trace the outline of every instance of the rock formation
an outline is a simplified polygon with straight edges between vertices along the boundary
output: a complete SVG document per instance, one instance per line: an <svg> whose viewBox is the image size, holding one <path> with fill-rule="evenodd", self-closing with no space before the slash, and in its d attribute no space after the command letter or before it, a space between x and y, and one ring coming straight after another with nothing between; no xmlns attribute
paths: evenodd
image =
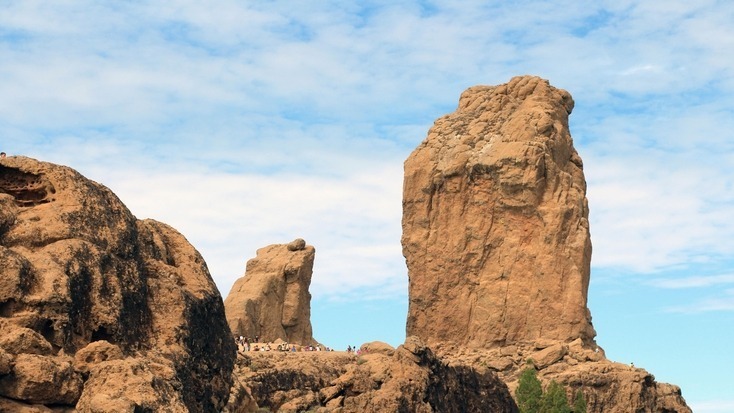
<svg viewBox="0 0 734 413"><path fill-rule="evenodd" d="M256 257L247 262L245 275L236 281L225 301L226 318L233 334L251 338L259 337L262 342L273 342L278 339L293 343L304 344L314 344L310 319L310 296L309 289L311 281L315 250L313 246L307 246L304 240L297 239L288 244L277 244L258 249Z"/></svg>
<svg viewBox="0 0 734 413"><path fill-rule="evenodd" d="M654 376L643 369L613 362L606 359L601 348L591 349L584 345L580 338L570 343L541 340L536 342L491 349L476 349L457 346L449 344L436 346L436 353L451 366L484 366L498 373L499 377L506 383L513 394L518 384L519 375L527 365L527 360L532 360L538 372L538 376L546 385L552 380L566 385L569 390L569 399L577 390L583 392L587 403L587 411L591 413L620 413L635 412L658 413L690 413L679 387L669 384L656 382Z"/></svg>
<svg viewBox="0 0 734 413"><path fill-rule="evenodd" d="M434 356L415 336L407 339L405 344L395 349L384 343L370 343L363 346L361 355L339 352L312 352L302 353L256 352L240 353L235 375L250 386L251 399L246 397L251 412L260 408L281 412L300 412L381 413L386 412L445 413L516 412L517 408L511 398L507 388L494 373L486 369L476 370L465 366L449 367Z"/></svg>
<svg viewBox="0 0 734 413"><path fill-rule="evenodd" d="M462 94L457 111L437 120L422 143L405 162L402 245L409 271L409 307L406 334L421 337L451 366L485 366L498 372L512 390L516 386L519 373L532 358L542 380L554 379L584 392L591 412L690 412L676 386L656 383L650 373L606 360L603 350L596 345L587 302L591 252L585 182L582 161L573 146L567 121L574 104L570 95L538 77L514 77L509 83L494 87L482 86L470 88Z"/></svg>
<svg viewBox="0 0 734 413"><path fill-rule="evenodd" d="M429 343L450 342L476 347L489 347L542 338L564 340L582 339L591 343L595 335L586 306L591 252L585 182L580 158L573 147L567 121L574 104L570 95L537 78L522 77L500 86L470 88L462 94L457 111L437 120L426 138L405 162L403 213L403 250L409 270L409 307L407 335L417 335Z"/></svg>
<svg viewBox="0 0 734 413"><path fill-rule="evenodd" d="M208 412L221 410L228 398L236 349L224 316L223 303L200 254L173 228L152 220L137 220L113 193L101 185L88 180L72 169L21 157L0 160L0 411L154 412Z"/></svg>

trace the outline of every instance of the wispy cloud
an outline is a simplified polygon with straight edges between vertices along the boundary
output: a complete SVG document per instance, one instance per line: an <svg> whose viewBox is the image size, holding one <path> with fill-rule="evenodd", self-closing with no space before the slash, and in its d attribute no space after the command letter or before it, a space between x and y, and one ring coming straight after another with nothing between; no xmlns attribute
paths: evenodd
<svg viewBox="0 0 734 413"><path fill-rule="evenodd" d="M268 177L291 174L349 182L352 172L387 159L396 167L419 142L433 119L453 109L462 88L478 83L499 83L518 73L538 73L572 92L578 103L571 120L576 142L585 160L591 206L595 266L647 272L731 255L733 204L734 143L731 139L734 67L727 57L734 47L733 6L712 1L690 4L663 2L603 2L592 5L521 2L500 6L468 1L459 6L441 2L363 3L346 7L328 3L303 7L277 2L253 4L225 1L215 7L182 1L158 5L81 2L47 4L25 1L4 3L1 18L0 52L3 56L0 111L0 132L12 150L82 167L96 164L113 169L117 157L127 170L132 162L141 173L168 180L168 172L185 170ZM399 191L391 191L392 221L399 213ZM359 196L369 200L380 194L371 187L358 187ZM332 182L312 186L314 191L337 186ZM158 219L176 220L166 209ZM124 185L122 176L109 183ZM170 182L171 193L180 188ZM213 197L228 198L226 191Z"/></svg>
<svg viewBox="0 0 734 413"><path fill-rule="evenodd" d="M324 2L309 3L220 1L215 5L183 0L162 3L18 0L0 3L0 135L2 150L69 165L112 188L137 216L155 218L175 226L201 251L224 295L258 247L302 237L318 248L313 286L314 298L333 301L405 297L407 278L400 246L402 162L422 140L434 119L455 109L460 92L474 84L499 84L518 74L536 74L571 92L577 103L570 120L576 146L584 160L590 204L594 278L620 273L620 298L643 283L680 300L676 311L731 313L730 273L734 230L734 109L734 2L717 1L523 1L498 3L482 1ZM671 306L652 297L655 308Z"/></svg>
<svg viewBox="0 0 734 413"><path fill-rule="evenodd" d="M692 402L691 405L692 410L697 413L729 413L734 411L734 400L713 400L715 401Z"/></svg>
<svg viewBox="0 0 734 413"><path fill-rule="evenodd" d="M655 279L650 282L653 286L669 289L679 289L694 288L718 286L719 285L734 284L734 274L726 274L724 275L698 276L669 279Z"/></svg>
<svg viewBox="0 0 734 413"><path fill-rule="evenodd" d="M666 311L672 313L695 314L715 312L734 312L734 288L731 289L726 289L715 294L692 303L672 306L666 308Z"/></svg>

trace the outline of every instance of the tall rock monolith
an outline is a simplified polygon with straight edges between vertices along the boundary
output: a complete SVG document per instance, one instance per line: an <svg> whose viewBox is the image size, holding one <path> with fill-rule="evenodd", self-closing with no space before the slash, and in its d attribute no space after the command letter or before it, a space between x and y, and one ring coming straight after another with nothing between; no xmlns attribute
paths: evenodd
<svg viewBox="0 0 734 413"><path fill-rule="evenodd" d="M225 311L230 328L235 335L240 335L251 339L258 337L261 342L270 342L280 339L288 342L309 345L314 343L310 318L310 305L311 295L309 291L315 255L315 248L309 245L302 239L297 239L287 244L275 244L257 250L257 256L247 262L245 275L236 280L225 301Z"/></svg>
<svg viewBox="0 0 734 413"><path fill-rule="evenodd" d="M428 342L444 360L455 366L485 367L495 371L512 391L517 387L520 373L531 364L544 384L554 380L568 387L570 394L584 393L589 413L661 412L691 413L678 386L657 382L648 371L608 360L594 340L595 334L587 304L591 252L585 182L582 161L574 148L568 127L568 117L574 105L570 95L538 77L516 77L504 85L472 87L462 94L457 111L437 120L426 138L405 162L402 241L409 272L409 305L407 332Z"/></svg>
<svg viewBox="0 0 734 413"><path fill-rule="evenodd" d="M569 341L579 338L592 343L595 335L587 305L591 250L585 180L581 159L574 148L568 126L568 117L574 105L570 94L537 77L518 77L503 85L471 87L463 93L456 111L437 120L426 138L405 162L402 245L409 272L409 308L406 334L419 336L427 342L451 342L472 347L495 347L542 338Z"/></svg>

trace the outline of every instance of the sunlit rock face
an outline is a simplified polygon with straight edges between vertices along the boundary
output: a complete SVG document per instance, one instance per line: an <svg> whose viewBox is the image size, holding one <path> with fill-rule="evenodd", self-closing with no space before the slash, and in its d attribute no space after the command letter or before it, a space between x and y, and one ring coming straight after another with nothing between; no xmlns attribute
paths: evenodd
<svg viewBox="0 0 734 413"><path fill-rule="evenodd" d="M288 342L307 345L314 344L310 314L310 305L311 295L309 291L312 276L315 253L315 247L309 245L302 239L297 239L287 244L275 244L259 249L255 258L247 262L245 275L236 281L225 301L226 316L233 334L249 338L258 337L261 342L272 342L279 339Z"/></svg>
<svg viewBox="0 0 734 413"><path fill-rule="evenodd" d="M574 103L569 94L536 77L523 76L502 85L472 87L463 93L456 111L437 120L422 143L405 162L402 245L409 271L409 308L406 333L425 339L445 363L494 370L513 392L521 372L531 362L544 384L554 380L565 385L571 395L580 390L585 396L589 413L663 412L691 413L678 386L657 382L646 370L610 361L594 341L595 333L587 305L591 252L585 180L582 161L573 146L567 123Z"/></svg>
<svg viewBox="0 0 734 413"><path fill-rule="evenodd" d="M472 87L463 93L456 111L437 120L426 138L405 162L402 244L408 267L410 292L407 334L419 336L427 342L449 342L476 347L491 347L543 338L569 341L578 338L591 343L596 335L586 306L591 253L586 186L581 159L574 148L568 127L568 117L575 103L569 94L536 77L518 77L503 85Z"/></svg>
<svg viewBox="0 0 734 413"><path fill-rule="evenodd" d="M22 157L0 159L0 411L45 411L47 405L58 411L69 409L100 412L145 411L178 411L207 412L220 410L228 399L235 353L235 347L225 320L223 303L201 256L182 235L167 225L151 220L137 220L110 190L69 168Z"/></svg>

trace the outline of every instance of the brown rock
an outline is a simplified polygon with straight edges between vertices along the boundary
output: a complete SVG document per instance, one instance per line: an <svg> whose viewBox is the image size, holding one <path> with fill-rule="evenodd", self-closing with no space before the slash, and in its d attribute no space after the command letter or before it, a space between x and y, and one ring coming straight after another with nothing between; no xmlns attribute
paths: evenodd
<svg viewBox="0 0 734 413"><path fill-rule="evenodd" d="M71 405L75 404L81 394L82 386L81 376L73 370L70 359L32 354L20 354L15 357L13 372L0 378L0 396L41 404L54 404Z"/></svg>
<svg viewBox="0 0 734 413"><path fill-rule="evenodd" d="M363 344L360 348L363 353L379 353L384 354L388 356L392 356L396 350L392 346L386 343L378 341Z"/></svg>
<svg viewBox="0 0 734 413"><path fill-rule="evenodd" d="M138 221L115 195L102 185L88 180L69 168L22 157L11 157L0 162L0 316L0 348L15 355L11 373L2 377L0 394L37 409L53 402L53 409L72 408L81 394L88 395L87 385L94 384L95 397L116 399L119 389L136 389L123 380L137 380L131 375L115 374L115 380L103 377L108 370L95 371L94 366L135 354L143 364L165 365L174 374L163 377L153 375L156 388L171 388L177 393L169 400L181 399L190 412L220 410L228 399L235 348L224 315L223 303L200 254L174 229L153 220ZM80 372L92 374L83 391ZM156 409L167 410L166 403Z"/></svg>
<svg viewBox="0 0 734 413"><path fill-rule="evenodd" d="M302 239L297 239L288 244L278 244L258 249L256 257L248 261L245 275L236 281L225 301L226 316L231 330L236 335L252 338L259 336L261 342L273 342L278 339L293 343L309 345L314 343L310 318L310 296L309 289L311 281L315 250L313 246L307 246Z"/></svg>
<svg viewBox="0 0 734 413"><path fill-rule="evenodd" d="M0 412L25 413L77 413L76 409L60 406L55 406L49 407L39 404L33 404L25 403L9 399L0 398Z"/></svg>
<svg viewBox="0 0 734 413"><path fill-rule="evenodd" d="M591 252L583 163L573 147L567 119L574 105L570 95L535 77L525 76L496 87L472 87L462 94L457 111L437 120L424 142L405 161L402 245L409 271L409 312L406 330L442 350L440 356L452 366L494 367L513 392L526 360L533 359L543 381L555 380L585 392L589 413L654 412L691 412L676 386L656 383L650 373L607 361L601 348L597 347L587 303ZM465 347L458 352L444 342Z"/></svg>
<svg viewBox="0 0 734 413"><path fill-rule="evenodd" d="M189 411L180 391L174 387L175 379L175 371L165 364L159 364L145 360L129 358L124 360L116 360L99 363L92 367L89 378L85 384L83 393L77 405L77 410L85 412L111 412L164 411L174 413L185 413Z"/></svg>
<svg viewBox="0 0 734 413"><path fill-rule="evenodd" d="M309 411L351 413L404 412L432 413L475 412L517 412L516 407L506 387L493 372L475 370L466 366L450 367L439 360L421 341L410 337L406 343L389 353L386 346L372 344L376 351L357 356L353 353L335 352L304 352L292 353L270 352L240 352L235 375L250 388L259 408L282 412L300 412Z"/></svg>
<svg viewBox="0 0 734 413"><path fill-rule="evenodd" d="M125 357L119 347L105 340L99 340L91 343L87 346L76 353L74 359L74 368L78 371L85 373L89 372L90 368L104 361L113 360L120 360Z"/></svg>
<svg viewBox="0 0 734 413"><path fill-rule="evenodd" d="M0 349L0 375L4 375L8 374L12 372L14 363L13 356L1 348Z"/></svg>
<svg viewBox="0 0 734 413"><path fill-rule="evenodd" d="M475 347L488 347L544 338L569 341L579 337L589 342L595 335L586 306L591 252L585 182L580 158L573 147L568 127L568 115L573 107L572 96L535 77L518 77L503 85L472 87L462 94L457 111L437 120L426 138L405 162L402 245L409 272L409 308L407 334L420 336L429 343L448 341Z"/></svg>
<svg viewBox="0 0 734 413"><path fill-rule="evenodd" d="M5 320L0 319L0 348L1 348L12 354L21 354L26 353L30 354L47 355L52 354L53 350L52 346L42 335L31 329L13 325Z"/></svg>
<svg viewBox="0 0 734 413"><path fill-rule="evenodd" d="M604 361L581 363L575 366L569 366L560 372L544 376L545 380L555 380L568 386L573 389L578 389L584 392L587 403L588 412L621 413L632 412L648 412L691 413L691 409L686 404L679 387L668 384L656 382L654 376L642 369L636 369L622 364Z"/></svg>
<svg viewBox="0 0 734 413"><path fill-rule="evenodd" d="M544 349L531 354L530 359L532 359L535 365L539 369L543 369L561 360L567 353L567 346L560 343L557 343L553 345Z"/></svg>
<svg viewBox="0 0 734 413"><path fill-rule="evenodd" d="M235 377L234 384L230 393L230 397L228 403L222 411L222 413L247 413L256 412L258 408L257 404L252 395L248 387L240 382L238 378Z"/></svg>

